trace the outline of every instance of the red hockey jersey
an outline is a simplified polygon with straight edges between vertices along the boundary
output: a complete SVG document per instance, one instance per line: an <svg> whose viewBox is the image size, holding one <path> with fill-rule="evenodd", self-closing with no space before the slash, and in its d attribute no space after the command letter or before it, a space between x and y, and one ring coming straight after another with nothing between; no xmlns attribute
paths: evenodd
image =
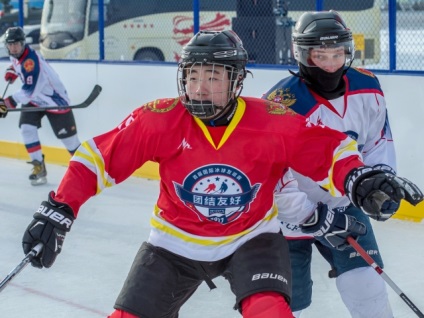
<svg viewBox="0 0 424 318"><path fill-rule="evenodd" d="M157 100L146 104L135 110L116 128L83 143L75 154L57 191L56 200L70 204L76 215L83 203L106 188L122 182L147 161L159 162L160 184L160 193L152 215L149 242L188 258L205 261L214 261L228 256L249 239L263 232L278 232L280 228L273 197L275 185L286 169L290 167L313 179L335 196L344 195L343 183L348 170L363 165L354 140L342 133L309 123L304 117L297 115L282 105L261 99L244 97L239 99L235 115L218 144L214 143L209 130L216 128L206 126L198 119L189 114L177 98Z"/></svg>

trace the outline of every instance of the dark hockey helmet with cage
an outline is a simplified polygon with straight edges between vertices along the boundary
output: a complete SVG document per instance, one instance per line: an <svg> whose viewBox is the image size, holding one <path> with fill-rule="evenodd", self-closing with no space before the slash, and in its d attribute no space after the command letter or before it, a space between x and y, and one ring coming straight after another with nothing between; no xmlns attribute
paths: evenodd
<svg viewBox="0 0 424 318"><path fill-rule="evenodd" d="M244 48L241 40L235 32L231 30L223 31L200 31L184 46L182 51L178 69L178 88L180 99L183 104L191 114L202 119L214 119L218 109L227 107L237 98L241 91L243 81L246 76L246 65L248 61L248 53ZM196 65L203 65L224 66L228 72L231 83L231 87L229 91L228 102L226 106L222 107L214 105L212 101L208 102L191 101L188 97L186 90L186 78L191 68Z"/></svg>
<svg viewBox="0 0 424 318"><path fill-rule="evenodd" d="M22 54L24 49L26 36L22 28L20 27L11 27L6 30L4 38L5 45L7 48L7 44L15 43L20 42L22 46L22 51L18 54L11 54L8 48L9 54L16 58L19 58Z"/></svg>
<svg viewBox="0 0 424 318"><path fill-rule="evenodd" d="M330 11L310 12L306 12L302 14L296 24L292 35L293 53L296 60L300 63L307 67L315 67L314 63L310 60L310 53L313 48L321 48L344 47L346 59L345 64L349 66L354 57L354 45L351 31L346 25L346 24L338 12L331 10Z"/></svg>
<svg viewBox="0 0 424 318"><path fill-rule="evenodd" d="M238 69L244 69L248 60L248 56L247 52L244 48L241 40L236 33L230 30L223 31L200 31L185 45L183 49L180 63L185 64L197 62L204 63L216 63L223 64L235 67Z"/></svg>

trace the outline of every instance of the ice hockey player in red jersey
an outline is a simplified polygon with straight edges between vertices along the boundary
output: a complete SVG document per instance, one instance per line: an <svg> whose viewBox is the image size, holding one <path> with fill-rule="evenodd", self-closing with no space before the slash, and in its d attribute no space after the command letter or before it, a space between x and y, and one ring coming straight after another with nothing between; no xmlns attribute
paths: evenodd
<svg viewBox="0 0 424 318"><path fill-rule="evenodd" d="M247 318L293 318L289 305L291 297L291 273L287 243L281 232L274 201L274 189L284 170L291 167L310 177L337 197L347 192L355 203L369 209L379 209L378 197L398 201L404 198L413 203L422 200L420 193L410 193L405 189L410 183L400 178L395 179L384 172L364 167L354 141L343 133L310 123L280 104L260 99L240 96L246 73L247 53L237 35L232 31L200 31L183 49L177 77L179 98L165 98L149 102L136 109L115 129L83 142L75 154L56 192L50 192L47 201L43 201L23 236L23 249L26 254L40 241L44 246L42 253L31 261L33 266L50 268L63 247L63 242L84 202L108 188L124 181L148 160L159 163L160 192L151 217L151 231L148 240L142 244L115 303L111 318L158 317L177 317L181 307L204 280L212 290L214 277L222 276L227 279L235 296L235 307ZM363 235L367 229L352 218L343 227L354 236ZM120 215L126 212L123 206L115 212Z"/></svg>

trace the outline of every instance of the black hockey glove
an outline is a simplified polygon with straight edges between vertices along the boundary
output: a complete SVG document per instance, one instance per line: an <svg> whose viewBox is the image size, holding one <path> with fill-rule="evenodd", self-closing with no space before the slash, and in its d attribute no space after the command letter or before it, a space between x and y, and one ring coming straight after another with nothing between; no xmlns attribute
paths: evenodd
<svg viewBox="0 0 424 318"><path fill-rule="evenodd" d="M25 254L29 253L33 247L40 242L43 244L43 248L41 252L38 256L33 258L31 262L34 267L41 268L45 267L47 268L51 267L62 248L66 233L70 231L72 225L75 218L72 210L68 205L58 202L53 199L54 192L49 192L48 201L43 201L34 215L34 220L30 223L25 232L22 240L23 250Z"/></svg>
<svg viewBox="0 0 424 318"><path fill-rule="evenodd" d="M4 99L0 98L0 118L4 118L6 117L8 113L8 109L5 103Z"/></svg>
<svg viewBox="0 0 424 318"><path fill-rule="evenodd" d="M398 177L392 173L369 167L361 167L351 171L346 178L345 183L345 190L346 194L355 206L362 209L368 216L378 221L384 221L390 218L399 208L401 200L404 199L411 204L415 206L424 199L423 193L415 184L405 178Z"/></svg>
<svg viewBox="0 0 424 318"><path fill-rule="evenodd" d="M311 234L324 245L340 250L343 250L350 245L347 241L347 237L350 236L356 239L361 235L365 235L367 231L365 224L357 221L355 217L340 212L329 210L327 205L322 203L318 203L317 208L310 218L300 225L301 231L308 234Z"/></svg>

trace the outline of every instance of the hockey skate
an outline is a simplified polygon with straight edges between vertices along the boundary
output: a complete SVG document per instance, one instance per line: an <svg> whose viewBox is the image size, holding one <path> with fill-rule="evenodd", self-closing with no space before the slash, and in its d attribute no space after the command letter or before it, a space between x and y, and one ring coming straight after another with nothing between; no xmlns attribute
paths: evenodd
<svg viewBox="0 0 424 318"><path fill-rule="evenodd" d="M46 178L47 172L45 167L44 158L44 154L43 157L43 161L41 162L37 160L32 160L34 161L26 162L33 165L33 169L31 174L29 177L30 182L31 180L31 185L35 186L37 185L41 185L47 183L47 179Z"/></svg>

